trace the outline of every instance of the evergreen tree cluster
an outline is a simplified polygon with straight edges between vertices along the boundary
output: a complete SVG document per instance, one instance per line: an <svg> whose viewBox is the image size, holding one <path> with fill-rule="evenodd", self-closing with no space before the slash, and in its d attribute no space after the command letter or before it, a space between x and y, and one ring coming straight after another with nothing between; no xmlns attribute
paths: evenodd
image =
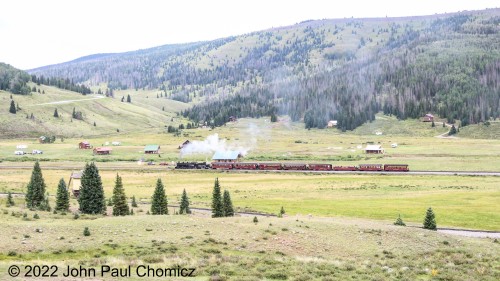
<svg viewBox="0 0 500 281"><path fill-rule="evenodd" d="M216 178L215 181L213 190L212 195L212 218L223 217L227 217L234 216L234 208L231 200L229 191L225 189L223 195L221 194L221 190L218 178Z"/></svg>
<svg viewBox="0 0 500 281"><path fill-rule="evenodd" d="M21 70L15 68L7 64L0 62L0 90L8 91L14 94L27 95L32 91L27 84L30 80L30 76L25 72Z"/></svg>
<svg viewBox="0 0 500 281"><path fill-rule="evenodd" d="M44 84L42 85L54 86L58 88L67 90L83 94L84 95L91 94L92 92L90 88L82 84L76 84L71 80L68 78L44 77L43 75L39 76L39 77L35 75L31 75L31 81L39 85Z"/></svg>

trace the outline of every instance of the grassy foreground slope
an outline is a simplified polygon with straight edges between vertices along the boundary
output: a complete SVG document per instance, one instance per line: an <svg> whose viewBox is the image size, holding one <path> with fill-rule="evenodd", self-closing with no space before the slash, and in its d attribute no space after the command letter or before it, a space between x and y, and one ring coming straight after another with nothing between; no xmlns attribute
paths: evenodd
<svg viewBox="0 0 500 281"><path fill-rule="evenodd" d="M184 103L166 99L157 99L154 104L142 102L139 93L134 94L139 97L131 103L121 102L121 96L116 95L115 98L107 98L100 95L83 95L49 86L27 83L31 87L36 86L43 94L34 92L30 95L12 95L14 101L22 109L15 114L8 112L11 94L0 90L0 103L5 105L0 112L0 129L3 138L20 137L38 137L42 135L62 137L103 135L116 134L118 129L121 133L128 133L142 131L151 131L155 132L162 131L166 125L171 123L171 118L176 116L175 111L179 111L187 107ZM72 113L74 109L83 113L83 120L72 119ZM53 117L55 109L59 110L59 118ZM167 108L162 112L162 107ZM142 94L146 96L147 92Z"/></svg>
<svg viewBox="0 0 500 281"><path fill-rule="evenodd" d="M125 217L94 217L82 216L75 221L70 215L39 213L40 219L33 219L33 212L12 207L1 213L4 239L0 240L0 279L7 279L7 267L13 264L22 265L57 265L60 277L65 266L91 268L97 268L99 280L116 280L107 275L101 278L100 271L101 265L124 268L131 264L133 269L131 280L144 280L134 275L137 265L148 265L155 268L169 268L178 266L196 269L196 280L422 280L497 280L500 276L499 244L490 239L476 239L451 236L430 231L360 220L327 219L302 217L274 218L259 217L258 223L252 223L252 217L241 217L214 219L198 214L187 216L150 216L139 213L144 206L135 209L137 215ZM91 236L83 236L84 227L89 227ZM26 211L28 220L18 215ZM180 280L166 277L157 280ZM66 280L61 277L52 280Z"/></svg>

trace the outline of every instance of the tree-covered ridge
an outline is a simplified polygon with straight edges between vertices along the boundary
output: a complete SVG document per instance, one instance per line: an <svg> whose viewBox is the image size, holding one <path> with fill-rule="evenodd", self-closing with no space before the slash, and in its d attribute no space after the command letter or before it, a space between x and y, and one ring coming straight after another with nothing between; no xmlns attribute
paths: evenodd
<svg viewBox="0 0 500 281"><path fill-rule="evenodd" d="M50 76L54 75L92 84L107 82L110 88L157 88L164 92L163 97L197 104L182 114L198 123L210 123L215 126L223 125L231 116L244 117L256 117L273 114L289 114L293 120L304 120L306 127L325 127L329 120L336 119L341 130L349 130L373 119L376 112L382 110L399 118L419 117L426 113L432 112L451 121L457 119L464 125L499 117L499 30L500 8L482 11L423 17L384 19L352 19L309 21L287 27L277 28L213 41L181 45L171 45L134 52L93 57L64 64L37 69L30 72Z"/></svg>
<svg viewBox="0 0 500 281"><path fill-rule="evenodd" d="M27 85L30 80L30 76L25 72L21 70L15 68L7 64L0 62L0 90L9 91L15 94L29 94L31 90Z"/></svg>

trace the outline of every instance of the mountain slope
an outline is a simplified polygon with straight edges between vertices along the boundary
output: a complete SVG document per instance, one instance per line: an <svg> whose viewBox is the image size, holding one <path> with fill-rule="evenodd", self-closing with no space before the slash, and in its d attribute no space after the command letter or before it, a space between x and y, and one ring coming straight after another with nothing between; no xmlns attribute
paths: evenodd
<svg viewBox="0 0 500 281"><path fill-rule="evenodd" d="M35 87L45 94L34 92L28 95L12 95L12 99L22 109L15 114L8 113L8 106L0 111L0 129L3 138L16 137L38 137L43 135L47 136L70 137L106 135L136 132L159 132L164 131L166 125L178 125L179 117L173 123L171 119L177 116L175 112L185 109L188 105L176 101L165 99L155 99L154 103L143 102L147 93L141 92L127 93L117 92L116 98L106 97L102 95L85 95L44 85L39 86L30 82L28 87ZM6 105L10 104L10 92L0 91L0 103ZM122 102L119 97L123 94L132 96L132 103ZM74 110L83 116L82 121L72 117ZM59 117L54 117L54 112L57 108Z"/></svg>
<svg viewBox="0 0 500 281"><path fill-rule="evenodd" d="M95 84L106 81L111 88L160 88L166 97L185 102L195 102L195 106L182 114L198 122L210 122L217 126L224 124L231 115L256 117L276 113L290 115L293 120L304 120L306 127L325 127L328 120L335 119L339 121L339 129L350 130L372 119L379 110L402 119L418 117L430 111L451 121L460 120L463 125L485 121L499 116L500 96L500 8L482 11L408 18L355 19L308 21L292 26L262 31L213 41L181 45L171 45L133 52L96 57L33 70L29 73L40 75L69 77L77 82Z"/></svg>

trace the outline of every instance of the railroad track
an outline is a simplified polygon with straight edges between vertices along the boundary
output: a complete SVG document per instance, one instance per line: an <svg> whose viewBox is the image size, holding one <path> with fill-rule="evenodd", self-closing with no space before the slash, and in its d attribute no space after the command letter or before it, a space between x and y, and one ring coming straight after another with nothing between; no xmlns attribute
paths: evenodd
<svg viewBox="0 0 500 281"><path fill-rule="evenodd" d="M500 172L496 171L423 171L419 170L404 172L400 172L396 171L392 172L388 171L322 171L300 170L224 170L202 169L176 169L175 171L185 172L194 171L216 172L239 173L293 173L328 174L358 174L365 175L369 174L392 175L446 175L469 176L500 176ZM172 169L166 166L155 165L121 166L113 166L101 165L97 164L100 170L106 170L149 171L172 171ZM41 162L42 169L51 170L82 170L85 165L45 165ZM0 170L14 170L33 169L32 165L4 165L0 164Z"/></svg>

